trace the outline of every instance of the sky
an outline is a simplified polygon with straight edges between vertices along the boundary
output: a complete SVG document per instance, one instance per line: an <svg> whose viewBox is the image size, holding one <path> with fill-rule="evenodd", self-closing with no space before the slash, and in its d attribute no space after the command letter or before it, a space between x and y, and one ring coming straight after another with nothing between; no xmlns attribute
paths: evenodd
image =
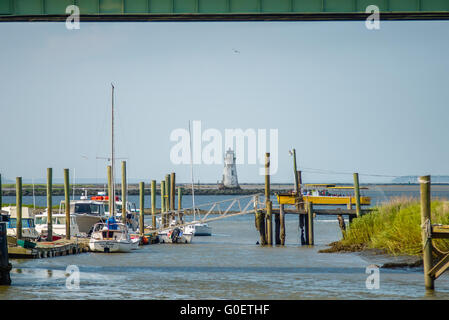
<svg viewBox="0 0 449 320"><path fill-rule="evenodd" d="M162 180L168 172L177 172L177 182L190 182L190 164L174 164L169 157L175 143L169 139L175 129L188 129L188 120L201 120L202 130L215 129L224 134L226 129L278 129L278 171L272 177L272 183L293 182L292 158L287 151L296 148L298 166L305 182L352 182L352 172L360 172L360 182L387 182L397 175L449 174L448 121L449 21L381 21L380 30L368 30L363 21L348 22L293 22L81 23L80 30L67 30L64 23L0 23L0 115L2 136L0 140L0 172L4 180L22 176L24 180L45 180L47 167L52 167L55 179L62 178L64 168L71 169L71 177L97 182L106 178L106 160L96 157L107 157L110 152L110 128L111 82L115 84L116 128L116 153L118 158L126 158L129 179L139 181ZM195 182L214 183L222 179L223 164L197 164L193 166ZM240 183L264 183L259 169L264 163L236 165Z"/></svg>

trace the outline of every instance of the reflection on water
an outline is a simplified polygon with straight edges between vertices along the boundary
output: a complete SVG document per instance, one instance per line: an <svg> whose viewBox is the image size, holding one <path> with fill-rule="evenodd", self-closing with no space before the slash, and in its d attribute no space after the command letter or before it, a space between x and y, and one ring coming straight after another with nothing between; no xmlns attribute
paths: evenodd
<svg viewBox="0 0 449 320"><path fill-rule="evenodd" d="M286 215L286 247L261 247L255 244L260 238L254 227L254 217L250 215L230 218L210 223L215 234L211 237L195 237L193 244L183 245L158 244L146 246L134 252L113 254L90 253L33 260L12 260L13 268L11 273L12 287L0 286L0 299L415 299L449 299L449 277L444 275L436 281L436 292L431 295L425 291L422 269L418 268L390 270L380 269L380 290L370 290L366 288L366 267L376 262L375 258L369 258L355 253L339 254L318 253L326 244L339 239L341 235L336 218L319 216L315 221L315 246L311 247L298 245L298 216ZM66 267L75 264L80 270L80 289L67 289L66 284ZM392 194L385 191L387 198Z"/></svg>

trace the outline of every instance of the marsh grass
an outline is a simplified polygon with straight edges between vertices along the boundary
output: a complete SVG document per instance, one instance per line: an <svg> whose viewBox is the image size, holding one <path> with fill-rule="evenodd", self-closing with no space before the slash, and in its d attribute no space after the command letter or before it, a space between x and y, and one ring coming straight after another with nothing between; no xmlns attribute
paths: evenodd
<svg viewBox="0 0 449 320"><path fill-rule="evenodd" d="M374 208L372 212L354 220L345 233L345 237L340 243L345 246L356 245L363 245L368 248L376 249L380 249L390 254L397 255L401 254L412 255L420 255L422 252L420 203L418 199L401 197L393 199L387 203ZM449 202L446 200L433 200L431 204L432 224L449 224ZM438 239L433 241L434 245L439 249L443 251L449 251L449 240L444 240Z"/></svg>

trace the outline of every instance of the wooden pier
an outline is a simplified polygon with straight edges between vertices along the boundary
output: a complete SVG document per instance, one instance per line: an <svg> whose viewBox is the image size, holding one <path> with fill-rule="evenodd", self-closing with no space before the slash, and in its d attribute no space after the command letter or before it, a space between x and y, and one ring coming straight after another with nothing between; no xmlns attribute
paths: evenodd
<svg viewBox="0 0 449 320"><path fill-rule="evenodd" d="M25 248L14 244L14 238L8 236L8 254L9 258L24 259L36 259L70 255L77 254L90 251L89 248L89 239L85 238L80 238L76 239L68 240L63 239L52 242L38 242L35 248Z"/></svg>

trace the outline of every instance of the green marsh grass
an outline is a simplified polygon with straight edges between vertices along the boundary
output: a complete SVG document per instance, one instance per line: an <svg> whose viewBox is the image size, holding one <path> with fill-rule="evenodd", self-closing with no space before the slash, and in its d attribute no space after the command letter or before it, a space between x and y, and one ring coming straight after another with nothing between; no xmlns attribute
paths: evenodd
<svg viewBox="0 0 449 320"><path fill-rule="evenodd" d="M390 254L397 255L403 254L410 255L418 255L422 254L421 232L421 209L419 199L407 198L402 197L393 199L387 203L374 208L372 212L354 220L345 233L344 239L340 241L343 246L356 245L363 245L368 248L376 249L380 249ZM449 224L449 202L446 200L433 200L431 204L432 224ZM436 247L442 251L449 251L449 240L436 239L432 241Z"/></svg>

